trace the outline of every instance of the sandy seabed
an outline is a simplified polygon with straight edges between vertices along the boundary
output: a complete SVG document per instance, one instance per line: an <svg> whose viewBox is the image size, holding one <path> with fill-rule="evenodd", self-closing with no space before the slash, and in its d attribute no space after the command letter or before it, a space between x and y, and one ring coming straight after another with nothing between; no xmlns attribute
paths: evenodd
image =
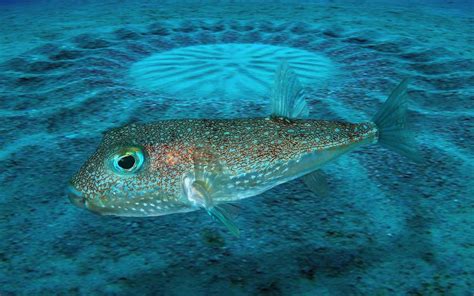
<svg viewBox="0 0 474 296"><path fill-rule="evenodd" d="M100 2L69 2L45 2L40 4L0 5L0 157L2 165L0 175L0 295L217 295L225 291L229 295L471 295L474 290L474 159L474 51L472 7L461 8L398 5L329 1L301 4L221 3L154 4L150 1ZM253 65L245 69L246 82L240 87L236 78L232 95L189 87L210 80L219 81L227 68L218 68L209 77L204 70L172 71L166 78L177 83L167 91L166 83L144 84L134 70L155 55L181 52L183 48L215 48L216 44L258 44L258 57L271 63L274 48L288 48L310 54L294 57L311 60L313 54L325 62L314 66L318 75L305 68L308 97L313 118L359 121L370 119L401 78L410 77L410 116L424 162L417 164L378 146L367 147L345 156L325 168L330 190L326 196L316 196L298 179L240 203L243 209L236 221L242 232L241 238L232 237L202 211L151 218L99 217L71 206L63 192L68 180L100 143L102 131L131 122L146 122L174 118L232 118L268 115L269 105L265 92L271 78L259 82ZM215 55L208 53L194 56L201 62ZM260 86L252 96L251 82ZM188 86L189 95L178 91Z"/></svg>

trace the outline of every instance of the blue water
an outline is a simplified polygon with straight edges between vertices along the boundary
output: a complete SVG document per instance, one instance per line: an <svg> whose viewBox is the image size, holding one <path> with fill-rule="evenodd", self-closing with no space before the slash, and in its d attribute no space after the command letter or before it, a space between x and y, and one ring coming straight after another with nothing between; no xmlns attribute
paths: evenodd
<svg viewBox="0 0 474 296"><path fill-rule="evenodd" d="M10 1L0 2L0 276L0 295L265 295L472 295L474 291L474 118L474 68L473 1L427 1L379 2L310 1L286 3L202 1L158 4L148 1L72 1ZM203 211L150 218L126 218L94 215L70 205L64 193L67 182L97 147L105 130L129 123L175 118L230 118L264 116L270 112L269 97L274 69L282 57L294 65L306 89L312 118L358 121L369 120L399 81L409 76L410 117L423 160L419 165L378 146L365 147L341 158L324 168L330 188L325 196L316 196L299 180L284 184L259 196L239 202L242 210L236 222L242 233L240 238L233 237Z"/></svg>

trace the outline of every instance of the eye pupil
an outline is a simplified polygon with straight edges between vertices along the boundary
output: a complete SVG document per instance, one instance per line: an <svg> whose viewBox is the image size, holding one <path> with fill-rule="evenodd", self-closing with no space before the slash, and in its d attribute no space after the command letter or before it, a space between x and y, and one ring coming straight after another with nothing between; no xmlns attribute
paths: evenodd
<svg viewBox="0 0 474 296"><path fill-rule="evenodd" d="M123 169L129 170L130 169L135 165L135 159L132 155L128 155L119 159L118 163L118 167L119 166Z"/></svg>
<svg viewBox="0 0 474 296"><path fill-rule="evenodd" d="M113 172L119 176L130 176L134 175L139 172L143 165L145 160L145 156L142 149L139 147L124 147L116 151L108 160L108 166Z"/></svg>

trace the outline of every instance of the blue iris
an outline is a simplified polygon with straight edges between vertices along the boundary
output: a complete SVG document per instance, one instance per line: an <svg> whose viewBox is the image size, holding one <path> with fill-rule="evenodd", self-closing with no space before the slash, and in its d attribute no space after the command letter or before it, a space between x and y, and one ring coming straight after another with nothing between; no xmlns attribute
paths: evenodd
<svg viewBox="0 0 474 296"><path fill-rule="evenodd" d="M144 156L142 151L138 148L132 147L134 148L129 148L123 149L118 153L113 156L112 160L112 164L114 171L120 174L131 174L135 173L143 166L144 160Z"/></svg>

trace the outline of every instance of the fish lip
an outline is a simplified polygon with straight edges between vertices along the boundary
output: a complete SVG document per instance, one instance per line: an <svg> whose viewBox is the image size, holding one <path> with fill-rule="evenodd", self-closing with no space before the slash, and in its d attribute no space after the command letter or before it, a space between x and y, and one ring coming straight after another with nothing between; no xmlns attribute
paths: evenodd
<svg viewBox="0 0 474 296"><path fill-rule="evenodd" d="M69 199L71 203L80 208L88 210L93 213L99 215L106 215L106 213L104 213L104 209L97 207L85 198L83 193L80 191L70 183L69 183L67 188L66 191Z"/></svg>
<svg viewBox="0 0 474 296"><path fill-rule="evenodd" d="M86 208L86 202L83 193L81 192L70 183L69 183L67 188L66 191L68 197L71 203L80 208Z"/></svg>

